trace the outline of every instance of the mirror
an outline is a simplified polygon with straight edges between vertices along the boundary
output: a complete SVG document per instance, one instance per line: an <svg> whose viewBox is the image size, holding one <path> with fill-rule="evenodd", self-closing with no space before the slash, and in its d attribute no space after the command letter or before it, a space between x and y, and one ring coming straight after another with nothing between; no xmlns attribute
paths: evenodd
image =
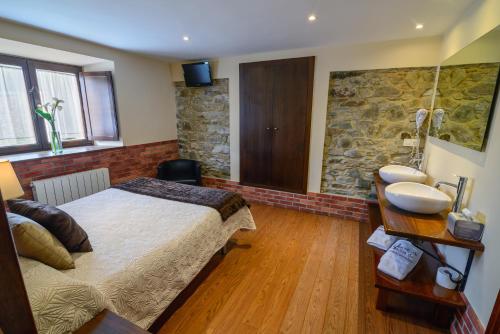
<svg viewBox="0 0 500 334"><path fill-rule="evenodd" d="M465 47L442 63L440 68L437 87L435 93L434 108L431 120L430 135L477 151L485 151L489 125L495 106L495 101L498 89L500 62L500 26Z"/></svg>

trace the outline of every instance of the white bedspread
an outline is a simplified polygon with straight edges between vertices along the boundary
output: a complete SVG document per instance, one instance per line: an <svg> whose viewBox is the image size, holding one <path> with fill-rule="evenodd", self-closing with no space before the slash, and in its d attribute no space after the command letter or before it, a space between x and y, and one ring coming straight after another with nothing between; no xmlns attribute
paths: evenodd
<svg viewBox="0 0 500 334"><path fill-rule="evenodd" d="M103 293L112 304L117 313L146 330L154 321L199 272L214 254L224 245L234 232L240 229L255 229L254 221L247 207L241 209L223 223L218 212L212 208L145 196L116 189L109 189L105 191L59 206L76 220L88 234L94 251L89 253L73 253L76 268L62 272L74 279L89 283Z"/></svg>
<svg viewBox="0 0 500 334"><path fill-rule="evenodd" d="M101 311L106 308L115 312L114 306L104 294L91 284L86 282L78 281L59 271L40 262L21 257L19 258L24 280L36 326L39 334L50 334L71 333L93 318Z"/></svg>

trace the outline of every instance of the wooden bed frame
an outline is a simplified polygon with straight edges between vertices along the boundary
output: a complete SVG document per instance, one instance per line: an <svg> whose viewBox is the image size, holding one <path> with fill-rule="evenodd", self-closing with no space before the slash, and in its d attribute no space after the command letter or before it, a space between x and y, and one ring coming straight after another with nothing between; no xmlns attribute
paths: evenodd
<svg viewBox="0 0 500 334"><path fill-rule="evenodd" d="M18 260L17 254L8 223L3 199L0 192L0 262L2 269L0 273L0 328L5 334L16 333L37 333L27 294L24 284Z"/></svg>
<svg viewBox="0 0 500 334"><path fill-rule="evenodd" d="M0 334L26 334L37 333L36 327L24 283L15 247L7 220L4 202L0 193L0 263L2 270L0 270ZM157 332L162 326L184 303L211 272L220 262L228 250L228 244L218 252L192 281L174 300L150 327L149 332ZM104 310L78 330L77 334L91 333L96 334L128 333L141 334L148 332L138 327L132 323L108 310Z"/></svg>

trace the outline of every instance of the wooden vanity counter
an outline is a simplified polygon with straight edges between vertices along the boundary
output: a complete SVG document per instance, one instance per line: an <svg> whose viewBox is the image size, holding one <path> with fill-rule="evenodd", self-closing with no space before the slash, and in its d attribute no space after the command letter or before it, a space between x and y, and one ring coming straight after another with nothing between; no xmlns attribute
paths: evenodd
<svg viewBox="0 0 500 334"><path fill-rule="evenodd" d="M383 181L377 172L374 176L383 225L387 234L408 238L429 241L435 243L482 251L484 250L484 245L480 242L469 241L457 239L447 230L447 212L432 215L412 213L398 208L390 203L385 196L385 188L388 184Z"/></svg>
<svg viewBox="0 0 500 334"><path fill-rule="evenodd" d="M377 266L384 252L374 248L373 253L375 277L375 287L379 289L377 300L377 308L386 311L404 312L422 316L432 323L441 327L447 327L451 322L455 310L466 306L465 300L459 291L446 289L441 287L435 283L435 277L438 267L443 266L438 261L427 254L423 254L421 259L415 268L405 279L400 281L378 271ZM386 233L392 235L410 239L423 241L421 247L434 256L439 257L434 244L441 244L464 248L474 251L484 251L484 245L480 242L475 242L457 239L447 231L447 212L433 215L417 214L402 210L391 204L385 196L385 188L388 184L383 181L377 172L374 176L378 200L368 201L368 208L370 227L373 232L378 226L383 225Z"/></svg>

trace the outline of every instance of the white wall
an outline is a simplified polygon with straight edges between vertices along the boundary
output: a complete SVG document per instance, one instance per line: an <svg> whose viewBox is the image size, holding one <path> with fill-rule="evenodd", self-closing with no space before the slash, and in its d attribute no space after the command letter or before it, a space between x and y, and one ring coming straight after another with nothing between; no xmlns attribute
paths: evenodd
<svg viewBox="0 0 500 334"><path fill-rule="evenodd" d="M141 144L166 140L176 139L176 119L174 90L171 79L169 66L166 61L162 61L125 52L53 33L40 30L6 21L0 20L0 38L2 38L85 55L114 62L113 71L121 135L123 141L125 145ZM33 53L30 58L37 58L37 54Z"/></svg>
<svg viewBox="0 0 500 334"><path fill-rule="evenodd" d="M350 45L291 50L217 59L213 61L214 67L214 78L229 78L230 124L231 179L239 182L239 63L275 59L309 56L316 56L313 97L309 168L308 191L313 192L320 192L323 151L327 108L329 77L331 71L344 70L358 70L403 67L436 66L439 62L440 38L422 38L417 39L358 45ZM174 81L183 81L181 63L172 64L172 76Z"/></svg>
<svg viewBox="0 0 500 334"><path fill-rule="evenodd" d="M500 57L500 27L490 32L486 36L482 37L478 40L474 41L473 43L454 55L446 59L441 65L459 65L473 63L485 63L498 62Z"/></svg>
<svg viewBox="0 0 500 334"><path fill-rule="evenodd" d="M452 174L457 174L471 177L471 185L468 190L468 207L474 212L480 212L486 216L486 226L483 242L486 248L484 253L476 256L467 285L465 293L482 322L486 326L500 286L500 244L498 240L500 233L500 98L496 104L486 152L477 152L446 142L433 138L429 138L426 146L427 172L435 179L451 181L456 181ZM454 54L465 46L494 28L500 24L500 1L494 0L486 0L471 8L458 23L443 38L442 56L443 60ZM465 265L467 252L453 247L447 247L445 253L449 262L463 268Z"/></svg>

